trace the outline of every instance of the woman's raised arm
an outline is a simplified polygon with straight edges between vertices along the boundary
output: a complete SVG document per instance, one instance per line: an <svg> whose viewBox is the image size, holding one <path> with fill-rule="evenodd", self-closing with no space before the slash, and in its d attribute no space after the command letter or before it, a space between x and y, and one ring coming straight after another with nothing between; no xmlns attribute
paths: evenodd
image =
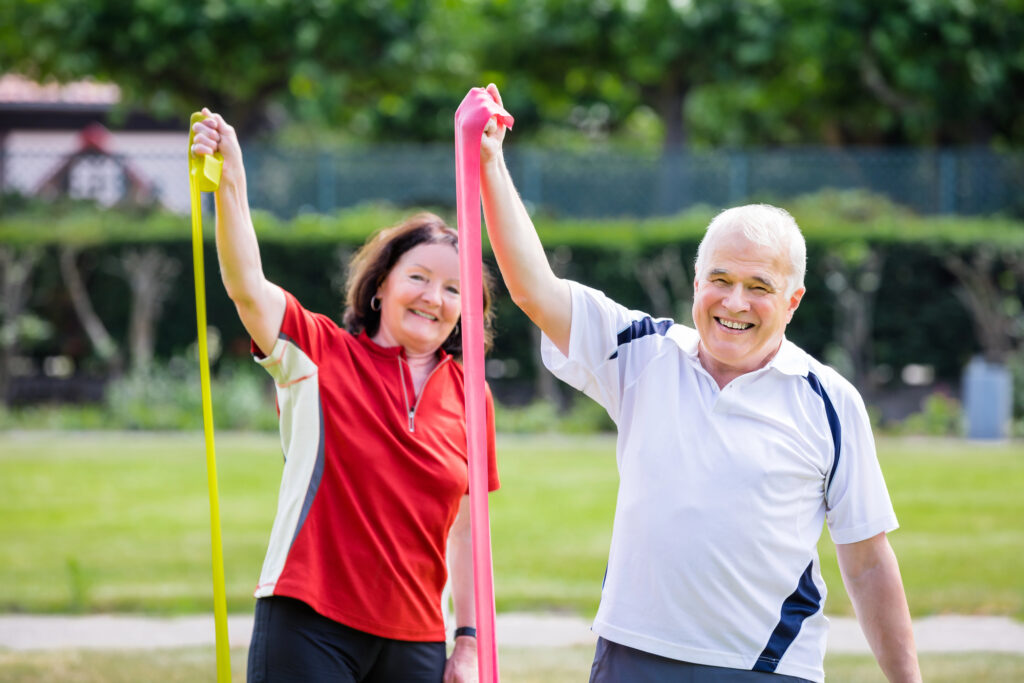
<svg viewBox="0 0 1024 683"><path fill-rule="evenodd" d="M198 155L220 152L224 159L220 184L215 194L216 214L216 245L222 280L229 296L235 304L242 323L259 348L265 353L269 353L273 347L280 331L285 309L285 299L283 291L264 277L258 244L248 205L246 181L240 146L234 129L219 115L203 108L205 119L195 124L192 152Z"/></svg>

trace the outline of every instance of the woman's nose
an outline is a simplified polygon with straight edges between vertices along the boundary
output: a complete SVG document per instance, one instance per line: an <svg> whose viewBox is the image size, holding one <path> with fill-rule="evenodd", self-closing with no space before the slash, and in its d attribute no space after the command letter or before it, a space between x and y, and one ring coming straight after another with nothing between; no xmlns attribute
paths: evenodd
<svg viewBox="0 0 1024 683"><path fill-rule="evenodd" d="M432 303L440 302L441 298L441 285L431 283L424 287L421 293L421 298L425 301Z"/></svg>

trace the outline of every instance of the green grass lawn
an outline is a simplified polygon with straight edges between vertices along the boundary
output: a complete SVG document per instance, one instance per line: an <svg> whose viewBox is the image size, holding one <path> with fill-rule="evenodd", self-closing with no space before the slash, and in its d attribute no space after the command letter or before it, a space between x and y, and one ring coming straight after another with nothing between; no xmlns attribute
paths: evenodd
<svg viewBox="0 0 1024 683"><path fill-rule="evenodd" d="M0 612L135 611L153 613L205 612L211 610L209 524L203 439L200 434L92 433L0 433ZM1024 619L1024 573L1019 569L1024 542L1024 443L984 446L949 440L880 440L880 457L903 529L892 535L913 613L1005 614ZM613 440L609 437L498 437L502 489L490 497L498 610L555 609L591 616L596 608L607 554L616 489ZM282 460L276 435L222 433L217 439L227 589L230 612L248 612L274 512ZM830 590L827 612L850 614L826 531L821 544L824 571Z"/></svg>
<svg viewBox="0 0 1024 683"><path fill-rule="evenodd" d="M105 652L83 651L17 653L0 651L0 679L8 683L136 683L140 681L160 681L164 683L196 683L215 680L215 653L212 647L137 652ZM507 648L499 650L499 668L502 679L516 683L579 683L587 680L593 655L591 647L520 649ZM1024 656L1003 654L979 653L949 655L928 653L920 657L923 678L930 683L961 683L965 681L1005 682L1024 681ZM866 683L884 683L885 679L871 655L826 656L825 667L828 681ZM234 649L232 653L232 682L245 682L246 654L245 649Z"/></svg>

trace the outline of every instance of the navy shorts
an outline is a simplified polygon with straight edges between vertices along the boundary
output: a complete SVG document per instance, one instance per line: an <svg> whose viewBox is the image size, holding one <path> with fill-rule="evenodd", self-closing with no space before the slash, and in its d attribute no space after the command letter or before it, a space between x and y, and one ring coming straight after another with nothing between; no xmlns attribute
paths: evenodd
<svg viewBox="0 0 1024 683"><path fill-rule="evenodd" d="M590 677L590 683L810 683L806 679L770 673L688 663L659 656L599 638Z"/></svg>
<svg viewBox="0 0 1024 683"><path fill-rule="evenodd" d="M257 600L252 638L249 651L247 679L250 683L289 683L329 681L340 683L438 683L442 681L446 660L446 646L444 642L415 642L394 640L373 635L343 625L317 613L304 602L287 597L273 596Z"/></svg>

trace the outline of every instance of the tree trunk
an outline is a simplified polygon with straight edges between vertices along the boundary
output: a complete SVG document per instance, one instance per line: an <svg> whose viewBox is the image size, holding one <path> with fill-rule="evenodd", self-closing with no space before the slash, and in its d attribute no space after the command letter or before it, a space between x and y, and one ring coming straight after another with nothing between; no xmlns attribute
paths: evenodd
<svg viewBox="0 0 1024 683"><path fill-rule="evenodd" d="M998 283L998 274L994 272L997 256L991 248L977 248L968 261L956 254L947 254L944 259L946 266L959 280L961 288L957 290L957 295L971 314L979 343L987 360L991 363L1005 363L1015 348L1015 320L1007 312L1007 308L1004 304L1004 297L1012 295L1001 293Z"/></svg>
<svg viewBox="0 0 1024 683"><path fill-rule="evenodd" d="M654 107L663 123L665 134L662 151L661 165L654 203L656 211L663 214L676 213L691 203L690 193L684 179L683 166L683 152L688 139L683 119L683 107L688 86L671 77L667 77L657 88L650 88L645 91L645 99Z"/></svg>
<svg viewBox="0 0 1024 683"><path fill-rule="evenodd" d="M884 257L877 249L867 248L866 252L854 262L850 262L837 253L828 254L825 262L830 272L826 279L829 288L834 292L836 299L834 325L836 342L846 354L851 364L852 375L849 379L863 392L868 393L873 389L870 378L873 361L872 337L873 333L873 310L881 279L881 271L884 264Z"/></svg>
<svg viewBox="0 0 1024 683"><path fill-rule="evenodd" d="M120 374L124 363L117 343L111 336L92 306L91 300L77 264L78 249L70 246L60 248L59 263L60 271L77 317L97 354L115 375Z"/></svg>
<svg viewBox="0 0 1024 683"><path fill-rule="evenodd" d="M0 400L7 402L9 385L11 377L11 364L15 354L19 338L19 323L31 292L30 278L40 255L39 249L29 248L20 254L12 247L0 247L0 312Z"/></svg>
<svg viewBox="0 0 1024 683"><path fill-rule="evenodd" d="M132 373L143 372L148 369L152 361L155 345L155 330L164 304L171 290L171 284L181 268L177 261L164 255L158 248L151 247L142 251L129 250L122 257L122 264L129 281L132 297L129 330L129 349Z"/></svg>
<svg viewBox="0 0 1024 683"><path fill-rule="evenodd" d="M689 85L671 77L667 77L657 90L651 89L651 95L652 103L664 125L665 135L663 146L663 153L678 153L682 151L688 142L688 132L685 126L683 116L683 110L689 89Z"/></svg>
<svg viewBox="0 0 1024 683"><path fill-rule="evenodd" d="M684 264L679 248L665 247L650 259L638 259L634 267L635 276L647 295L652 305L650 312L657 317L671 318L676 322L686 325L692 325L693 282L688 269Z"/></svg>
<svg viewBox="0 0 1024 683"><path fill-rule="evenodd" d="M6 143L9 131L5 130L0 130L0 194L6 191L7 185L6 177L7 155Z"/></svg>

